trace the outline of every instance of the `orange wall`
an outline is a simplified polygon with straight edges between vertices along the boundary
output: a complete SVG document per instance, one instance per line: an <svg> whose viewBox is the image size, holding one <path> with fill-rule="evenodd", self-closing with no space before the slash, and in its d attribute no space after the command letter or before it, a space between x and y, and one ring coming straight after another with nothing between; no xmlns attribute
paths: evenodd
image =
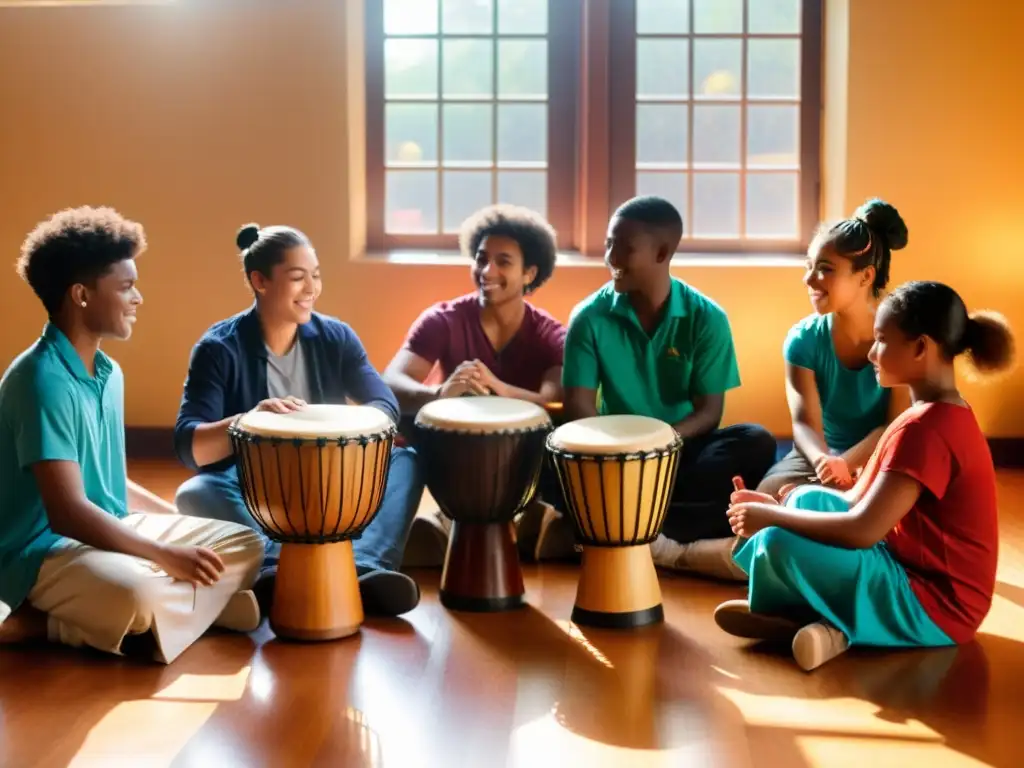
<svg viewBox="0 0 1024 768"><path fill-rule="evenodd" d="M146 225L151 248L140 264L145 303L132 341L108 347L126 370L129 425L173 424L191 345L209 324L246 306L249 300L232 243L236 228L246 221L292 224L311 235L324 267L325 293L318 308L349 321L360 334L375 366L385 365L421 306L466 290L468 265L414 266L353 259L350 212L359 210L359 141L360 117L344 78L347 60L345 4L332 0L274 3L224 0L178 6L0 9L0 249L12 264L22 239L35 222L59 207L88 203L112 205ZM846 106L833 104L828 131L846 135L826 143L826 208L847 211L871 194L883 195L899 206L911 228L911 247L896 256L894 279L935 278L953 282L970 304L999 308L1024 334L1024 183L1024 161L1017 126L1022 110L1020 30L1024 14L1014 0L973 4L955 0L830 0L834 39L848 38L849 61L830 62L830 94L846 94ZM680 266L676 274L717 299L731 315L745 385L727 399L727 421L755 420L782 434L789 432L782 381L781 342L790 324L809 311L798 268L791 266L690 266ZM4 364L35 338L45 319L30 290L10 273L0 284L0 303L7 320L0 328L0 362ZM1024 435L1024 376L1020 373L996 386L966 389L990 435ZM607 275L600 268L566 266L536 299L563 320L578 299L601 284ZM417 299L398 303L389 300L406 291Z"/></svg>

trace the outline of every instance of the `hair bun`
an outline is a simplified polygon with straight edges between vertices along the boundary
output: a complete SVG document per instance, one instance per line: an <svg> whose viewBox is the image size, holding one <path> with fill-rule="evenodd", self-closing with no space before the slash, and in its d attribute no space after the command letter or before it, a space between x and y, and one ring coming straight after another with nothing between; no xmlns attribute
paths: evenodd
<svg viewBox="0 0 1024 768"><path fill-rule="evenodd" d="M875 198L865 203L856 210L855 216L863 220L873 233L880 235L886 240L890 250L898 250L906 247L908 240L908 230L904 221L895 207L881 199Z"/></svg>
<svg viewBox="0 0 1024 768"><path fill-rule="evenodd" d="M247 249L255 243L259 237L260 229L259 224L251 223L242 227L238 232L236 238L236 244L239 249L243 251Z"/></svg>

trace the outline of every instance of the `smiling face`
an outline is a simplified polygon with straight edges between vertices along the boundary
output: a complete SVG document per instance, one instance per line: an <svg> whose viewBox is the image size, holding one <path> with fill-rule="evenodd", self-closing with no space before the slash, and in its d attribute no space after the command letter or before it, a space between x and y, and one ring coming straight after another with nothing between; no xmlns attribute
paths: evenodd
<svg viewBox="0 0 1024 768"><path fill-rule="evenodd" d="M536 277L537 267L524 268L524 260L521 248L515 239L502 235L488 235L482 239L475 254L471 273L483 304L499 305L512 300L520 300L524 294L524 290Z"/></svg>
<svg viewBox="0 0 1024 768"><path fill-rule="evenodd" d="M269 277L257 271L252 272L250 277L258 299L261 313L278 321L302 324L310 321L315 303L322 291L319 262L314 251L308 246L295 246L284 251L282 261L273 266Z"/></svg>
<svg viewBox="0 0 1024 768"><path fill-rule="evenodd" d="M137 308L142 302L142 296L137 287L138 273L134 258L115 262L102 277L97 278L91 286L80 284L72 287L72 299L82 310L82 321L89 332L101 338L113 338L126 341L131 335L137 318Z"/></svg>
<svg viewBox="0 0 1024 768"><path fill-rule="evenodd" d="M929 356L935 354L937 350L935 343L926 337L910 338L898 327L891 309L883 303L876 314L874 329L875 340L868 354L868 359L875 368L877 380L881 386L887 388L910 384L921 379L930 365Z"/></svg>
<svg viewBox="0 0 1024 768"><path fill-rule="evenodd" d="M616 216L610 220L606 240L605 264L609 267L615 290L621 293L641 291L653 284L665 269L665 256L668 249L663 239L649 228L638 222Z"/></svg>
<svg viewBox="0 0 1024 768"><path fill-rule="evenodd" d="M811 304L818 314L843 312L857 302L868 300L874 279L874 268L870 266L860 271L855 271L851 260L837 255L832 249L812 246L803 281L807 285Z"/></svg>

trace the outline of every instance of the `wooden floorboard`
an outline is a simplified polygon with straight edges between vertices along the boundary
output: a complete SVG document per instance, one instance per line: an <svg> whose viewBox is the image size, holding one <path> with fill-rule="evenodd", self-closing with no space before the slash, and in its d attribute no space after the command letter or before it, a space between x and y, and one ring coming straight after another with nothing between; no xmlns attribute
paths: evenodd
<svg viewBox="0 0 1024 768"><path fill-rule="evenodd" d="M666 623L638 632L580 631L567 622L574 598L576 569L566 566L526 567L528 609L493 615L456 614L441 607L437 598L438 570L414 571L424 591L422 605L400 620L368 620L357 637L331 643L303 645L279 641L265 625L251 636L213 632L168 667L124 661L59 647L0 649L0 766L16 768L43 766L334 766L473 767L620 766L871 766L990 766L1008 768L1024 765L1024 740L1018 732L1024 705L1024 474L1000 473L1001 542L998 596L977 642L959 649L894 653L852 652L811 674L800 672L786 654L728 637L715 628L710 612L720 600L741 595L743 588L663 575ZM131 476L169 499L184 474L166 462L133 463Z"/></svg>

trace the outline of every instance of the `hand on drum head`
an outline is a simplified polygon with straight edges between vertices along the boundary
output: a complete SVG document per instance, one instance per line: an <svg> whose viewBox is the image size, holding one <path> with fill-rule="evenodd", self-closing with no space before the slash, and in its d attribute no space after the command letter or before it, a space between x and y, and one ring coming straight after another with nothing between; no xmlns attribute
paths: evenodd
<svg viewBox="0 0 1024 768"><path fill-rule="evenodd" d="M303 409L307 404L304 400L291 396L284 398L269 398L260 402L254 410L259 411L266 411L283 414L294 412Z"/></svg>
<svg viewBox="0 0 1024 768"><path fill-rule="evenodd" d="M210 586L217 582L225 567L220 557L212 550L202 547L171 545L163 546L153 561L174 579L187 582L195 586Z"/></svg>
<svg viewBox="0 0 1024 768"><path fill-rule="evenodd" d="M443 398L458 397L465 394L480 395L489 395L490 391L481 380L479 373L473 361L468 361L459 365L439 390L438 397Z"/></svg>

